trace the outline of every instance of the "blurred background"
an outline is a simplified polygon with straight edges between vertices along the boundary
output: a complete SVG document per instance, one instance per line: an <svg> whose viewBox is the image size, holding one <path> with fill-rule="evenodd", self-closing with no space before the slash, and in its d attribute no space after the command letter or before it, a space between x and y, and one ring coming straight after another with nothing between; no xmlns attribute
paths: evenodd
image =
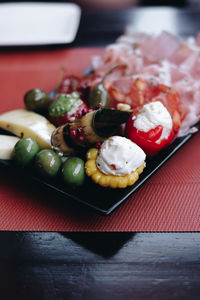
<svg viewBox="0 0 200 300"><path fill-rule="evenodd" d="M104 46L115 41L124 31L127 26L131 26L137 31L143 31L156 34L164 30L171 32L171 33L179 36L185 38L191 35L196 35L199 31L199 16L200 0L118 0L72 0L71 2L77 3L81 8L83 13L77 38L74 45L91 45L91 40L93 46ZM102 18L106 21L102 23Z"/></svg>
<svg viewBox="0 0 200 300"><path fill-rule="evenodd" d="M122 0L124 1L118 0L77 0L71 2L75 2L78 4L84 9L94 9L92 10L101 9L120 9L127 8L135 6L173 6L180 7L193 6L200 5L200 2L197 0L174 0L176 1L170 0Z"/></svg>
<svg viewBox="0 0 200 300"><path fill-rule="evenodd" d="M76 3L80 5L82 9L87 10L102 10L119 9L123 9L132 7L137 6L166 6L185 7L194 7L200 6L200 1L198 0L145 0L73 0L69 1L63 0L56 1L48 0L39 1L37 0L33 1L29 0L30 1L14 1L17 2L68 2L72 2ZM10 2L15 2L13 1L0 1L1 3Z"/></svg>

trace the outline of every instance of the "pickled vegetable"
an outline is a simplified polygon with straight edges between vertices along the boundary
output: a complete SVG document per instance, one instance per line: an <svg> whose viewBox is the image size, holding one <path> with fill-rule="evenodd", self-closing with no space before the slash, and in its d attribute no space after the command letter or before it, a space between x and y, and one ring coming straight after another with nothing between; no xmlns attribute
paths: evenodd
<svg viewBox="0 0 200 300"><path fill-rule="evenodd" d="M82 151L82 148L90 146L99 142L103 142L106 138L118 132L121 124L125 123L129 118L132 112L130 111L123 111L112 109L106 108L102 108L95 111L90 112L85 115L79 119L57 128L53 133L51 139L52 146L58 151L62 152L65 155L72 154L75 150Z"/></svg>
<svg viewBox="0 0 200 300"><path fill-rule="evenodd" d="M79 118L83 115L87 113L88 111L87 105L81 100L78 92L74 92L70 94L60 94L56 100L49 106L49 118L53 124L57 125L55 126L60 126L69 122L72 117L75 118Z"/></svg>
<svg viewBox="0 0 200 300"><path fill-rule="evenodd" d="M31 164L33 161L35 157L40 150L38 145L36 141L34 139L30 138L22 138L22 139L18 141L15 145L13 153L13 157L16 162L21 166L24 167Z"/></svg>
<svg viewBox="0 0 200 300"><path fill-rule="evenodd" d="M123 63L118 63L114 65L109 69L107 70L100 82L100 83L95 86L90 92L88 101L89 103L89 107L93 109L96 109L104 107L107 108L110 106L110 96L108 91L104 85L104 82L109 74L114 70L118 68L122 68L127 67L127 65Z"/></svg>
<svg viewBox="0 0 200 300"><path fill-rule="evenodd" d="M107 90L104 86L103 83L100 83L91 90L89 97L89 104L90 108L95 109L99 107L109 107L110 102L110 98L109 94Z"/></svg>
<svg viewBox="0 0 200 300"><path fill-rule="evenodd" d="M32 89L25 94L24 98L24 102L27 109L33 111L37 112L41 112L46 111L51 102L52 101L48 94L44 91L40 89Z"/></svg>
<svg viewBox="0 0 200 300"><path fill-rule="evenodd" d="M40 174L44 176L44 177L48 177L51 178L57 176L61 166L61 160L58 154L57 155L54 151L46 149L42 149L37 155L35 159L35 162L36 168Z"/></svg>
<svg viewBox="0 0 200 300"><path fill-rule="evenodd" d="M62 175L63 179L67 184L75 186L81 186L84 182L85 178L85 174L84 161L81 159L77 157L71 157L63 164L62 171Z"/></svg>

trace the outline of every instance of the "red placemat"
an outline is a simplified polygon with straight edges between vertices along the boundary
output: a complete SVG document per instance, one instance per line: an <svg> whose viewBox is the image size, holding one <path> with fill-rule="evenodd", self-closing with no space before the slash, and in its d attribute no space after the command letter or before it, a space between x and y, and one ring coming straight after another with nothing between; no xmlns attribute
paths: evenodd
<svg viewBox="0 0 200 300"><path fill-rule="evenodd" d="M180 231L200 231L200 142L198 133L185 145L151 178L141 188L110 216L104 217L91 212L68 200L64 201L54 194L45 191L43 187L27 186L6 169L0 166L0 230L20 230L59 231ZM57 50L36 52L0 53L0 84L1 90L0 113L17 108L23 107L23 96L26 91L32 88L38 87L48 91L55 88L60 68L65 65L69 73L80 73L90 65L91 55L101 53L102 49L94 48L76 48L67 50Z"/></svg>

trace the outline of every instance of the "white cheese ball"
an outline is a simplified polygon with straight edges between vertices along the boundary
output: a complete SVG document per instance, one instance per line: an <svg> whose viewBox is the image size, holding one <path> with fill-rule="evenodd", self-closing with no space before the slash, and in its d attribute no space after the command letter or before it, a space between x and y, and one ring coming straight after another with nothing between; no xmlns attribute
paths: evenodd
<svg viewBox="0 0 200 300"><path fill-rule="evenodd" d="M172 119L170 114L164 105L159 101L155 101L147 104L143 106L143 107L137 116L134 122L134 127L141 131L146 132L150 131L150 130L155 128L160 125L163 127L163 131L160 140L164 138L168 138L169 135L173 125Z"/></svg>
<svg viewBox="0 0 200 300"><path fill-rule="evenodd" d="M122 176L129 174L134 171L144 163L146 156L143 150L137 145L130 140L124 137L118 136L112 136L103 143L100 149L99 154L96 160L97 167L102 173L106 174Z"/></svg>

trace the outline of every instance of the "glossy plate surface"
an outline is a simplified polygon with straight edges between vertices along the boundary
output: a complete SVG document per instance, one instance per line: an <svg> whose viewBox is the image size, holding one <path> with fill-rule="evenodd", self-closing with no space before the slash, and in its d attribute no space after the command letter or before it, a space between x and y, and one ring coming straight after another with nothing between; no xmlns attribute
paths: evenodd
<svg viewBox="0 0 200 300"><path fill-rule="evenodd" d="M14 168L12 161L0 160L0 164L1 163L15 170L19 174L20 171L28 180L33 181L38 184L43 185L56 192L63 195L66 200L66 197L78 202L94 210L98 213L105 215L108 215L112 212L118 207L132 194L139 189L139 187L149 179L160 167L182 147L194 134L194 133L177 139L168 147L163 150L158 154L151 158L146 161L146 167L143 172L140 176L139 180L132 186L128 187L124 189L116 189L104 188L99 186L95 184L88 178L83 186L75 189L64 185L61 180L51 181L45 180L37 175L33 170L25 170ZM200 130L200 122L195 126Z"/></svg>

